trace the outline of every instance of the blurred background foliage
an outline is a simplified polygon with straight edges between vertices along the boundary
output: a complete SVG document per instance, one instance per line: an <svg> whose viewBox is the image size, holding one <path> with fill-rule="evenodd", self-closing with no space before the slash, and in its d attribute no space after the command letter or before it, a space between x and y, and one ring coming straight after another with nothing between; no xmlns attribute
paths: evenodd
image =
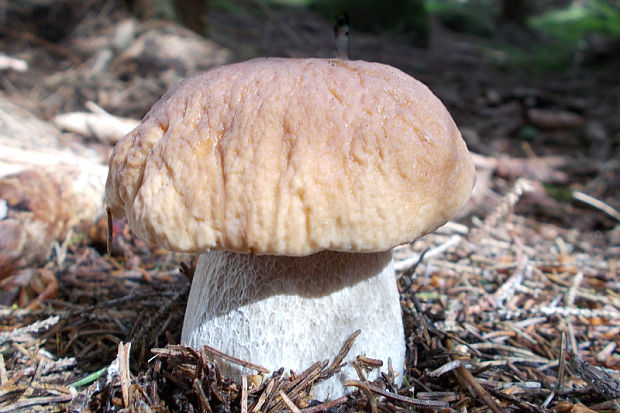
<svg viewBox="0 0 620 413"><path fill-rule="evenodd" d="M374 33L386 33L406 41L423 46L428 43L431 20L435 20L448 29L462 33L488 51L489 55L508 68L519 70L527 67L544 72L566 71L576 64L595 64L602 60L620 57L620 0L456 0L395 0L383 1L361 0L279 0L288 3L303 3L320 12L327 18L343 11L349 13L353 30L368 31Z"/></svg>
<svg viewBox="0 0 620 413"><path fill-rule="evenodd" d="M144 19L155 18L175 19L197 32L207 36L211 34L205 23L205 16L213 9L236 15L254 15L272 11L282 16L294 9L319 13L327 20L334 21L336 15L345 12L349 15L352 33L367 33L380 36L389 41L405 43L420 47L430 47L435 28L440 27L467 36L466 40L482 49L501 67L510 70L549 73L565 72L576 66L595 65L602 62L617 61L620 55L620 0L348 0L117 0L127 4L135 15ZM72 3L66 0L6 0L14 4L49 3L58 6L44 8L47 12L42 15L37 35L56 42L72 25L64 25L48 31L49 12L70 16Z"/></svg>
<svg viewBox="0 0 620 413"><path fill-rule="evenodd" d="M347 13L352 29L375 34L387 34L402 41L421 46L427 45L429 37L429 14L424 0L384 0L380 1L372 0L308 0L307 3L309 7L319 12L327 18L332 18L340 13Z"/></svg>
<svg viewBox="0 0 620 413"><path fill-rule="evenodd" d="M240 0L236 1L210 0L210 7L224 8L233 13L245 13L248 9L244 5L257 2L267 4L273 8L307 8L321 14L332 21L337 14L345 12L349 15L352 32L362 32L385 36L397 41L424 47L429 46L433 25L437 23L450 30L458 32L488 52L489 57L508 70L554 73L567 71L578 65L595 65L605 60L620 59L620 0L382 0Z"/></svg>

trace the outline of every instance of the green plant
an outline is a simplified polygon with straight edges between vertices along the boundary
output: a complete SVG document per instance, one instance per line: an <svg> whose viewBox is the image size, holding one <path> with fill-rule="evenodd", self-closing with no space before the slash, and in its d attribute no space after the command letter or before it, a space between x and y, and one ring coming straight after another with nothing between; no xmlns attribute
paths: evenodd
<svg viewBox="0 0 620 413"><path fill-rule="evenodd" d="M539 16L533 17L530 21L531 27L547 33L554 37L558 41L574 45L581 40L588 34L595 33L615 37L620 37L620 8L611 4L611 2L602 0L593 0L585 2L575 2L566 8L550 11Z"/></svg>

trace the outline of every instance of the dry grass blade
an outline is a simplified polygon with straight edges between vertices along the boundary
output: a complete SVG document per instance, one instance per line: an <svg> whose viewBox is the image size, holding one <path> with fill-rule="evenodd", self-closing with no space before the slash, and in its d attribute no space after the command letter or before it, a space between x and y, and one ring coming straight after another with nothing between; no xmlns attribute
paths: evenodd
<svg viewBox="0 0 620 413"><path fill-rule="evenodd" d="M301 410L288 398L284 392L280 390L278 393L284 404L288 407L291 412L296 413L301 413Z"/></svg>
<svg viewBox="0 0 620 413"><path fill-rule="evenodd" d="M506 413L506 410L502 409L486 390L484 389L472 374L465 366L461 365L455 369L455 374L459 382L467 389L472 389L477 396L495 413ZM449 351L454 351L454 345L451 339L446 339L446 345Z"/></svg>
<svg viewBox="0 0 620 413"><path fill-rule="evenodd" d="M194 392L197 396L199 401L200 407L202 412L213 413L210 405L209 400L204 391L202 384L200 380L196 378L193 380L192 384Z"/></svg>
<svg viewBox="0 0 620 413"><path fill-rule="evenodd" d="M304 390L304 389L309 390L314 382L321 376L328 363L326 360L322 362L316 362L293 380L284 385L286 393L293 399L296 400L300 399L300 392ZM276 411L282 408L282 401L278 401L275 399L266 405L265 411L273 410Z"/></svg>
<svg viewBox="0 0 620 413"><path fill-rule="evenodd" d="M226 399L219 389L215 381L217 381L217 377L216 380L211 382L210 387L211 393L214 397L221 405L223 409L227 411L231 409Z"/></svg>
<svg viewBox="0 0 620 413"><path fill-rule="evenodd" d="M357 361L368 366L376 368L383 366L383 362L382 360L374 359L361 355L356 356L356 361Z"/></svg>
<svg viewBox="0 0 620 413"><path fill-rule="evenodd" d="M276 382L275 378L271 378L273 379L269 380L263 391L254 405L250 407L249 411L250 413L255 412L259 412L268 398L271 394Z"/></svg>
<svg viewBox="0 0 620 413"><path fill-rule="evenodd" d="M440 367L428 373L429 377L438 377L448 372L452 371L456 369L464 366L464 362L461 360L456 359L446 363Z"/></svg>
<svg viewBox="0 0 620 413"><path fill-rule="evenodd" d="M338 354L334 359L329 367L327 368L326 375L328 377L339 370L340 366L344 359L351 349L353 345L355 340L362 331L358 329L348 338L341 348Z"/></svg>
<svg viewBox="0 0 620 413"><path fill-rule="evenodd" d="M0 352L0 386L4 386L8 382L8 378L4 357Z"/></svg>
<svg viewBox="0 0 620 413"><path fill-rule="evenodd" d="M367 382L364 382L356 380L348 380L343 383L345 387L353 386L357 388L366 396L370 409L372 413L378 413L377 405L377 401Z"/></svg>
<svg viewBox="0 0 620 413"><path fill-rule="evenodd" d="M573 198L589 205L607 214L612 217L617 221L620 221L620 212L611 206L591 196L579 191L572 191Z"/></svg>
<svg viewBox="0 0 620 413"><path fill-rule="evenodd" d="M331 401L326 402L310 407L302 409L301 410L302 413L317 413L329 410L346 403L348 400L348 396L341 396L341 397Z"/></svg>
<svg viewBox="0 0 620 413"><path fill-rule="evenodd" d="M247 376L243 375L241 379L241 398L240 413L247 413L248 411L248 393L247 395L248 389Z"/></svg>
<svg viewBox="0 0 620 413"><path fill-rule="evenodd" d="M426 321L422 308L416 293L412 291L411 298L418 317L419 322L422 326L423 336L426 344L429 348L431 345L431 340Z"/></svg>
<svg viewBox="0 0 620 413"><path fill-rule="evenodd" d="M489 393L498 398L507 401L520 408L522 412L527 412L542 413L548 411L544 408L534 404L523 401L518 398L505 393L505 392L500 391L493 388L488 388Z"/></svg>
<svg viewBox="0 0 620 413"><path fill-rule="evenodd" d="M266 374L270 372L269 370L263 367L258 365L226 354L214 348L207 345L202 346L208 353L244 367Z"/></svg>
<svg viewBox="0 0 620 413"><path fill-rule="evenodd" d="M72 399L72 395L62 395L60 396L53 396L41 397L29 398L25 400L21 400L6 407L0 407L0 413L10 413L18 411L30 407L48 405L54 404L65 403Z"/></svg>
<svg viewBox="0 0 620 413"><path fill-rule="evenodd" d="M131 343L127 343L125 344L121 342L118 346L118 352L117 359L118 357L119 376L124 406L128 408L130 404L130 398L131 378L129 365L130 351L131 347Z"/></svg>
<svg viewBox="0 0 620 413"><path fill-rule="evenodd" d="M556 395L561 389L563 385L564 381L564 375L565 353L565 349L566 345L565 341L566 339L565 334L563 331L561 335L560 349L559 360L558 375L556 383L551 393L543 403L541 407L546 408Z"/></svg>
<svg viewBox="0 0 620 413"><path fill-rule="evenodd" d="M112 252L113 246L114 233L113 230L113 219L110 207L106 207L107 225L106 251L109 256L112 256L113 250Z"/></svg>
<svg viewBox="0 0 620 413"><path fill-rule="evenodd" d="M367 386L370 391L391 400L399 402L404 404L418 407L422 408L435 409L441 409L449 407L449 403L445 401L439 401L418 399L400 395L386 391L372 384L368 384Z"/></svg>

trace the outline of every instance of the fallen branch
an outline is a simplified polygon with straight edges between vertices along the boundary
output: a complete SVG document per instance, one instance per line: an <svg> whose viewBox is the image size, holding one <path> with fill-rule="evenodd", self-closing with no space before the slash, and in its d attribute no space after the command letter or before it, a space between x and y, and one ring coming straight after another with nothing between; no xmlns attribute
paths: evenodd
<svg viewBox="0 0 620 413"><path fill-rule="evenodd" d="M569 352L569 365L577 377L579 377L588 383L594 391L603 396L608 400L620 398L620 382L600 368L591 365L580 357L577 353Z"/></svg>
<svg viewBox="0 0 620 413"><path fill-rule="evenodd" d="M92 112L73 112L62 114L55 116L53 120L55 125L61 129L87 136L93 136L102 142L110 144L115 144L126 134L138 126L139 121L134 119L115 116L107 112L92 102L87 102L86 107Z"/></svg>
<svg viewBox="0 0 620 413"><path fill-rule="evenodd" d="M465 366L461 365L456 368L455 375L463 387L467 389L471 389L494 413L506 413L505 409L502 409L486 390L484 389L472 374ZM453 352L455 350L454 345L451 339L446 339L446 345L447 349Z"/></svg>
<svg viewBox="0 0 620 413"><path fill-rule="evenodd" d="M29 337L31 333L37 333L44 330L47 330L58 323L60 319L58 316L54 316L44 320L37 321L27 326L20 328L14 330L7 333L0 333L0 345L1 345L8 341L23 341L24 339Z"/></svg>

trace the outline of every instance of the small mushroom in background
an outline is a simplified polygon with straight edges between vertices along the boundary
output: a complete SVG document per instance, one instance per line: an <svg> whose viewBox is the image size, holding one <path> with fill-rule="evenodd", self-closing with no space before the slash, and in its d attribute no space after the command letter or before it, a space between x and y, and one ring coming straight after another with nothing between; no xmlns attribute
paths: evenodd
<svg viewBox="0 0 620 413"><path fill-rule="evenodd" d="M469 197L474 181L474 168L468 150L448 111L426 86L397 69L378 63L332 59L298 59L262 58L217 68L188 78L163 96L138 127L118 143L111 158L105 200L115 218L125 217L136 236L174 251L201 253L194 275L182 332L182 343L199 349L204 343L228 354L274 370L281 366L299 373L313 363L335 356L346 339L359 328L361 332L349 354L350 360L359 354L386 361L389 357L401 383L405 360L405 340L391 248L433 231L454 216ZM358 377L350 364L337 374L314 388L316 399L334 398L344 393L343 381ZM251 372L224 360L219 360L223 372L237 376Z"/></svg>

